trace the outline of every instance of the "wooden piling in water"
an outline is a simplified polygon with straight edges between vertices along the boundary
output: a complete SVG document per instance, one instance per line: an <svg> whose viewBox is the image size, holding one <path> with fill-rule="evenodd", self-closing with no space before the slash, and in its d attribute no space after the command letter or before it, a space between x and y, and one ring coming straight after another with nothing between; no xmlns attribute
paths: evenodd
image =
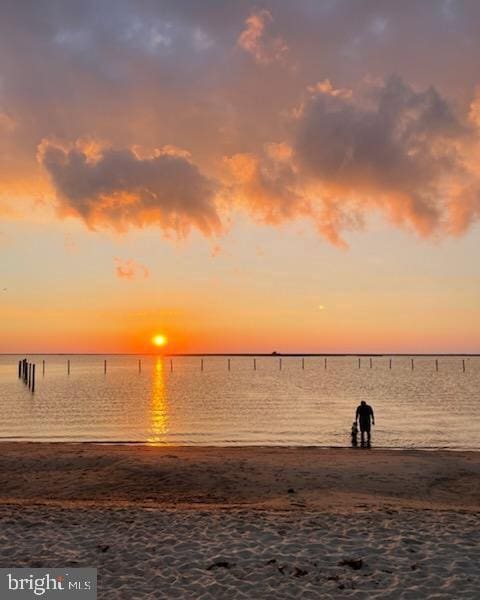
<svg viewBox="0 0 480 600"><path fill-rule="evenodd" d="M33 394L35 390L35 375L36 367L34 363L32 366L32 375L31 390Z"/></svg>
<svg viewBox="0 0 480 600"><path fill-rule="evenodd" d="M22 361L19 361L18 366L18 376L19 380L21 378L22 368Z"/></svg>
<svg viewBox="0 0 480 600"><path fill-rule="evenodd" d="M68 359L67 362L67 373L69 376L70 372L70 359Z"/></svg>
<svg viewBox="0 0 480 600"><path fill-rule="evenodd" d="M465 374L465 359L462 359L462 365L463 371Z"/></svg>
<svg viewBox="0 0 480 600"><path fill-rule="evenodd" d="M107 370L107 362L105 358L104 363L104 374L106 374Z"/></svg>
<svg viewBox="0 0 480 600"><path fill-rule="evenodd" d="M305 368L305 360L303 356L302 358L302 370L306 369Z"/></svg>
<svg viewBox="0 0 480 600"><path fill-rule="evenodd" d="M411 359L411 369L413 372L414 368L414 359Z"/></svg>
<svg viewBox="0 0 480 600"><path fill-rule="evenodd" d="M173 372L173 361L174 360L170 359L170 372Z"/></svg>
<svg viewBox="0 0 480 600"><path fill-rule="evenodd" d="M327 367L327 358L325 358L324 361L324 368L326 371Z"/></svg>
<svg viewBox="0 0 480 600"><path fill-rule="evenodd" d="M389 359L389 369L393 368L392 367L392 359Z"/></svg>
<svg viewBox="0 0 480 600"><path fill-rule="evenodd" d="M361 366L361 359L359 356L358 361L358 367L360 370Z"/></svg>
<svg viewBox="0 0 480 600"><path fill-rule="evenodd" d="M435 368L438 373L439 368L438 365L438 359L436 359L435 362Z"/></svg>
<svg viewBox="0 0 480 600"><path fill-rule="evenodd" d="M44 377L45 373L45 360L42 360L42 374Z"/></svg>
<svg viewBox="0 0 480 600"><path fill-rule="evenodd" d="M232 370L231 369L231 360L229 357L228 362L228 371Z"/></svg>
<svg viewBox="0 0 480 600"><path fill-rule="evenodd" d="M256 370L257 370L256 358L254 358L253 361L253 369Z"/></svg>
<svg viewBox="0 0 480 600"><path fill-rule="evenodd" d="M282 360L280 357L279 362L279 370L282 370Z"/></svg>
<svg viewBox="0 0 480 600"><path fill-rule="evenodd" d="M138 372L141 373L142 367L141 361L139 358L138 363Z"/></svg>
<svg viewBox="0 0 480 600"><path fill-rule="evenodd" d="M28 377L27 382L29 390L31 387L32 368L32 364L30 363L28 363Z"/></svg>
<svg viewBox="0 0 480 600"><path fill-rule="evenodd" d="M201 370L203 373L204 369L204 359L201 359Z"/></svg>
<svg viewBox="0 0 480 600"><path fill-rule="evenodd" d="M369 359L370 363L370 370L372 367L372 358Z"/></svg>

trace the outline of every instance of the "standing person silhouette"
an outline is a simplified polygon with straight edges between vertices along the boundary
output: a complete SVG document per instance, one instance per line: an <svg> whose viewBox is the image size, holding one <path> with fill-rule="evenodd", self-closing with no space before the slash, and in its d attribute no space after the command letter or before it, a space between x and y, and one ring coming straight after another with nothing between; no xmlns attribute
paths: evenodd
<svg viewBox="0 0 480 600"><path fill-rule="evenodd" d="M371 425L375 424L373 408L369 405L367 405L365 401L361 401L360 405L356 408L356 421L359 422L359 426L361 434L361 446L364 447L365 445L365 441L364 437L366 431L367 435L367 447L370 447L371 443Z"/></svg>

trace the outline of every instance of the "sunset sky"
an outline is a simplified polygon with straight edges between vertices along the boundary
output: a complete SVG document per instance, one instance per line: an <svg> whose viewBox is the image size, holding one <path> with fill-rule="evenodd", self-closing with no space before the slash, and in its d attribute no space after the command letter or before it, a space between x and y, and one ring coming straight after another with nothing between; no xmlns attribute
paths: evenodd
<svg viewBox="0 0 480 600"><path fill-rule="evenodd" d="M1 1L0 8L0 352L150 352L153 334L167 335L171 352L480 352L480 37L480 3L474 0L283 0L252 2L238 0Z"/></svg>

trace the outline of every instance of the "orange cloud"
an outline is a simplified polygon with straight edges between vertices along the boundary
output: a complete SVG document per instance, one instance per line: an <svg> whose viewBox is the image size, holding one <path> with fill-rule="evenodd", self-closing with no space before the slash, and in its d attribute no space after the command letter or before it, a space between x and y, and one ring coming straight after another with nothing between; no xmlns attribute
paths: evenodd
<svg viewBox="0 0 480 600"><path fill-rule="evenodd" d="M290 150L286 144L269 144L259 156L248 153L239 153L229 157L224 157L224 163L227 173L226 178L233 197L240 206L247 210L250 215L262 222L272 225L278 224L310 212L309 203L304 201L295 188L297 183L295 171L289 159Z"/></svg>
<svg viewBox="0 0 480 600"><path fill-rule="evenodd" d="M274 21L271 13L264 9L253 12L245 21L246 28L241 33L236 43L245 51L253 56L256 62L265 65L275 61L282 61L288 50L288 46L281 37L275 37L269 34L267 30L269 25Z"/></svg>
<svg viewBox="0 0 480 600"><path fill-rule="evenodd" d="M121 279L133 280L142 278L145 279L149 277L149 271L147 267L131 259L123 260L116 257L114 260L116 265L115 270L116 276Z"/></svg>
<svg viewBox="0 0 480 600"><path fill-rule="evenodd" d="M326 190L306 183L294 162L292 148L285 143L266 144L259 157L247 153L237 154L230 157L224 157L224 164L230 176L229 189L237 204L256 220L267 225L276 226L300 218L310 218L321 235L331 243L342 248L347 247L340 233L344 228L359 224L357 219L354 224L351 216L342 212L334 198L330 197Z"/></svg>

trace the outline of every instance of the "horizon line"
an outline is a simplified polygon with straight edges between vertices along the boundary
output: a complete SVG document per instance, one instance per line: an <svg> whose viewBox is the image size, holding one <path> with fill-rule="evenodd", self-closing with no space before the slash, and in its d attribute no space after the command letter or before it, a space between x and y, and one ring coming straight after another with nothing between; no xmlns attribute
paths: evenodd
<svg viewBox="0 0 480 600"><path fill-rule="evenodd" d="M50 356L143 356L166 357L170 358L177 357L300 357L405 357L433 357L437 356L450 357L480 357L480 353L470 353L466 352L462 353L435 352L421 353L422 352L402 353L397 352L389 353L381 353L377 352L373 353L357 352L335 353L313 353L309 352L305 353L275 352L268 353L262 352L233 352L179 353L166 353L156 352L134 353L96 352L2 352L0 356L24 356L22 355L37 356L41 355Z"/></svg>

